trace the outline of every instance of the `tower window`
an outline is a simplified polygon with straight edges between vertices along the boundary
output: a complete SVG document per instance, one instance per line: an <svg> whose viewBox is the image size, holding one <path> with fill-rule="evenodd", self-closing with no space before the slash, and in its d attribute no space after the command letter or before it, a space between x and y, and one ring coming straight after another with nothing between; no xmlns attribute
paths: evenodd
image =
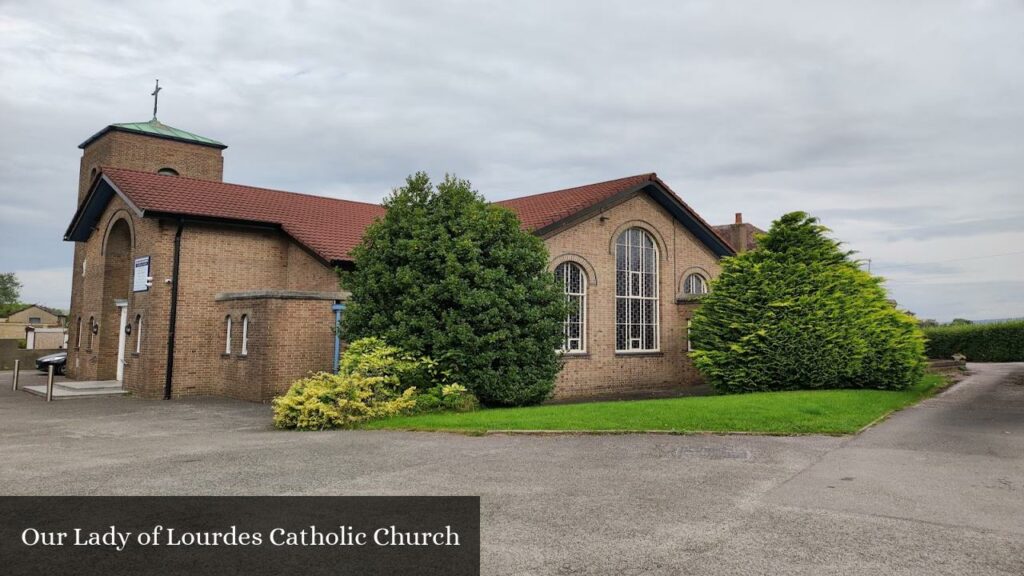
<svg viewBox="0 0 1024 576"><path fill-rule="evenodd" d="M162 175L177 176L179 175L178 171L172 168L168 167L163 167L158 170L157 173Z"/></svg>

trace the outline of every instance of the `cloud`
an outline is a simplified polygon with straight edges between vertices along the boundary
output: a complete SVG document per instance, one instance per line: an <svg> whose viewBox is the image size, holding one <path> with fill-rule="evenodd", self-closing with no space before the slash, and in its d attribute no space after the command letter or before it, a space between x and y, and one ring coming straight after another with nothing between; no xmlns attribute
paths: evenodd
<svg viewBox="0 0 1024 576"><path fill-rule="evenodd" d="M17 278L22 283L21 300L27 302L68 310L70 305L70 287L72 279L72 270L70 265L66 267L46 268L16 271Z"/></svg>
<svg viewBox="0 0 1024 576"><path fill-rule="evenodd" d="M74 209L79 153L75 145L108 123L149 119L153 78L161 77L161 120L228 143L224 172L228 181L371 201L379 200L413 170L467 177L492 200L655 170L712 223L730 222L735 211L762 227L787 210L816 213L851 248L900 281L967 281L979 283L1010 311L1014 282L1024 281L1024 267L1013 256L946 266L928 264L958 258L1009 252L1024 241L1017 219L1024 213L1024 37L1024 5L1018 2L936 3L932 2L776 3L770 11L757 2L522 2L485 5L453 1L391 2L130 2L40 0L0 5L0 82L9 89L0 92L0 270L46 269L71 262L71 247L59 240ZM900 299L937 317L965 316L971 306L905 290Z"/></svg>

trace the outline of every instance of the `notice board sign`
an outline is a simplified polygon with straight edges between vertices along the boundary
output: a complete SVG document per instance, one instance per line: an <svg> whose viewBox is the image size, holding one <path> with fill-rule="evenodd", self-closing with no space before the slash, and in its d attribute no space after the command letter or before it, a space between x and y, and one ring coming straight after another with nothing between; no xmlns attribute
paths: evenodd
<svg viewBox="0 0 1024 576"><path fill-rule="evenodd" d="M134 263L133 288L133 292L141 292L148 291L149 287L150 267L150 256L135 258Z"/></svg>

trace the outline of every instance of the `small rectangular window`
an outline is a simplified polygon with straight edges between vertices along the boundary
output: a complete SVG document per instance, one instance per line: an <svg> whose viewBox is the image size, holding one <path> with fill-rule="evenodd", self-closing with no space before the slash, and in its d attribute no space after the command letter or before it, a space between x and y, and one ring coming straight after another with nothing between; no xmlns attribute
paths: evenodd
<svg viewBox="0 0 1024 576"><path fill-rule="evenodd" d="M241 349L240 354L243 356L247 355L248 351L248 330L249 320L247 315L242 315L242 328L241 345Z"/></svg>
<svg viewBox="0 0 1024 576"><path fill-rule="evenodd" d="M135 352L137 354L139 354L141 349L141 344L143 332L143 320L141 315L136 315L136 321Z"/></svg>
<svg viewBox="0 0 1024 576"><path fill-rule="evenodd" d="M226 318L226 340L225 345L224 354L230 355L232 350L232 319L229 314Z"/></svg>

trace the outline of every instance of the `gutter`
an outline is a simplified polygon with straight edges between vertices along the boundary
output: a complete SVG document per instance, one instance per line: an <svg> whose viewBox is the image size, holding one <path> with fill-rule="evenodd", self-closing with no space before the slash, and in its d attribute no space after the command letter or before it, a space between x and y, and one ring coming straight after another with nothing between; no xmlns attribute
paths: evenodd
<svg viewBox="0 0 1024 576"><path fill-rule="evenodd" d="M172 387L176 324L180 262L181 240L184 227L184 220L179 218L174 240L174 245L171 284L171 295L168 330L167 358L164 391L164 399L169 400L172 396Z"/></svg>

